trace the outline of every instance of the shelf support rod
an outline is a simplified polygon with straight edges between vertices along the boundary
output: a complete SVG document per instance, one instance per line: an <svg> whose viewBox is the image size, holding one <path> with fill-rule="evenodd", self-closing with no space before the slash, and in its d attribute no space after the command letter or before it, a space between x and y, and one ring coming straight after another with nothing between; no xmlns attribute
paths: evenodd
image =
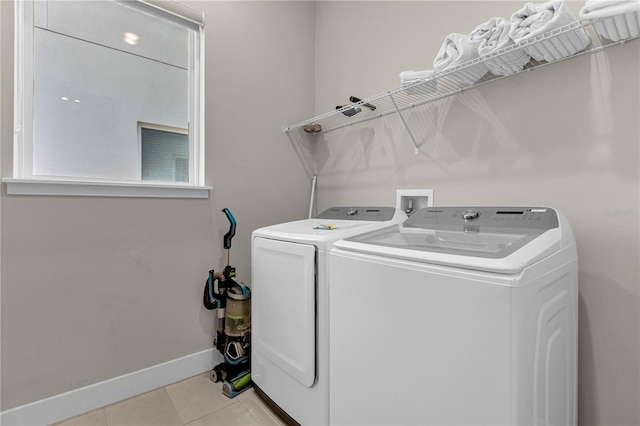
<svg viewBox="0 0 640 426"><path fill-rule="evenodd" d="M419 148L417 143L406 121L397 105L392 93L389 92L389 97L391 100L395 109L406 129L408 133L415 148L414 153L415 155L419 155Z"/></svg>

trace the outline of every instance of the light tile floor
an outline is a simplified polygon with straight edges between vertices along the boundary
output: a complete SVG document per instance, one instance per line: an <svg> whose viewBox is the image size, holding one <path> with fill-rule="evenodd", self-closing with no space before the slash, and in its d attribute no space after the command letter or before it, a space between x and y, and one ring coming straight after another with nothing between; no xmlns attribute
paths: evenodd
<svg viewBox="0 0 640 426"><path fill-rule="evenodd" d="M286 425L259 397L252 388L232 399L228 398L222 394L222 383L214 383L210 380L208 372L182 381L87 413L56 424L56 426L119 426L130 425L135 426L158 425L168 426L203 425Z"/></svg>

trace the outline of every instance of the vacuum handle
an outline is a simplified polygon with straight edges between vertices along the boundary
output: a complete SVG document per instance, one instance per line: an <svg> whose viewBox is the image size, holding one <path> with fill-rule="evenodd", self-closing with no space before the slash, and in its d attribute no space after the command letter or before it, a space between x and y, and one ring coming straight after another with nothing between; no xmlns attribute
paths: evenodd
<svg viewBox="0 0 640 426"><path fill-rule="evenodd" d="M230 210L227 208L225 208L221 211L225 213L231 225L229 230L224 236L224 249L231 249L231 240L235 234L236 228L236 221Z"/></svg>

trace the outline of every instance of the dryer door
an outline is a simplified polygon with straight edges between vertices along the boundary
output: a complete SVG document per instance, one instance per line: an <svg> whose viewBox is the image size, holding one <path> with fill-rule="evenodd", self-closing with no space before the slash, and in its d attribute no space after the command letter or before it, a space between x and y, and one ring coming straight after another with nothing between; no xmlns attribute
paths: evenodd
<svg viewBox="0 0 640 426"><path fill-rule="evenodd" d="M253 242L252 257L252 350L257 351L304 386L311 387L315 380L316 351L315 298L316 289L315 272L316 250L315 246L256 237Z"/></svg>

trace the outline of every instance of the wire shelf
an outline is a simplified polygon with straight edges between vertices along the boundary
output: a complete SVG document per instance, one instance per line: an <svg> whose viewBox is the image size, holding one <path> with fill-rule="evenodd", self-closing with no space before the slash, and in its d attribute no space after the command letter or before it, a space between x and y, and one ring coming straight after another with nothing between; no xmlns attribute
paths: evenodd
<svg viewBox="0 0 640 426"><path fill-rule="evenodd" d="M281 127L283 131L288 133L295 130L304 131L305 126L319 124L322 130L311 134L326 133L340 128L375 119L391 114L399 114L411 137L418 153L417 146L409 128L404 120L402 112L409 109L445 98L482 85L587 53L595 53L607 47L627 42L640 36L635 35L623 40L611 41L601 37L592 27L593 23L577 21L572 23L507 47L488 55L483 56L448 69L407 85L401 86L295 124ZM491 61L508 65L510 56L525 51L529 52L544 53L544 57L551 60L540 60L532 59L519 70L510 74L498 76L489 72L472 85L461 82L475 68ZM376 106L374 111L366 105ZM580 41L587 39L586 43Z"/></svg>

